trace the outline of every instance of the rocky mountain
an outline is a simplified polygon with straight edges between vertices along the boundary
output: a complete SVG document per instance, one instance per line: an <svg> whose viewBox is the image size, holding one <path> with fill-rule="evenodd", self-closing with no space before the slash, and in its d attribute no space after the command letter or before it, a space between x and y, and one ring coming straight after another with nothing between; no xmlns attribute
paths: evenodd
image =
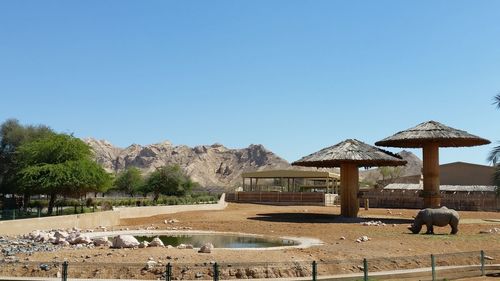
<svg viewBox="0 0 500 281"><path fill-rule="evenodd" d="M229 149L220 144L205 145L190 147L184 145L174 146L169 141L145 146L134 144L124 148L119 148L106 141L89 138L83 140L94 150L96 159L108 172L117 173L131 166L139 168L145 175L164 165L177 164L195 181L204 187L215 186L222 186L226 187L238 185L241 181L241 172L270 169L285 169L290 167L289 163L266 149L261 145L254 145L241 149Z"/></svg>
<svg viewBox="0 0 500 281"><path fill-rule="evenodd" d="M399 177L404 177L411 176L420 175L423 164L421 159L411 152L404 150L400 151L402 152L397 153L403 160L408 161L406 165L397 169L400 169L399 173ZM362 181L375 183L377 180L381 180L383 178L379 168L374 168L364 171L360 171L360 178Z"/></svg>

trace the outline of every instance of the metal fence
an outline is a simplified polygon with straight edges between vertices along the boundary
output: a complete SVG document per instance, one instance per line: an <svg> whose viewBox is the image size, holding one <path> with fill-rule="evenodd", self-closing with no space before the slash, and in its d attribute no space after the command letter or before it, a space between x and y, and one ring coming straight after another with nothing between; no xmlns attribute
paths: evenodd
<svg viewBox="0 0 500 281"><path fill-rule="evenodd" d="M362 280L367 281L392 279L403 280L410 278L417 278L425 280L447 280L492 274L500 275L500 264L494 264L500 257L500 251L475 251L429 255L333 260L276 262L270 263L220 263L213 261L198 263L178 263L174 261L149 261L145 263L137 263L65 262L0 262L0 276L7 276L28 277L35 277L56 278L65 281L69 278L95 279L111 279L174 280L215 280L279 278L301 280Z"/></svg>

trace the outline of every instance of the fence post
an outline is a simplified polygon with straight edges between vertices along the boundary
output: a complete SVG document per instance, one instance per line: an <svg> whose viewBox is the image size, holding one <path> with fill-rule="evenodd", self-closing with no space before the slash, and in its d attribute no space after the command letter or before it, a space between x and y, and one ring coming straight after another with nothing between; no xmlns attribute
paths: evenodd
<svg viewBox="0 0 500 281"><path fill-rule="evenodd" d="M172 273L172 266L169 262L166 266L165 279L165 281L171 281Z"/></svg>
<svg viewBox="0 0 500 281"><path fill-rule="evenodd" d="M432 281L436 281L436 277L435 264L435 258L433 254L431 254L431 260L432 276Z"/></svg>
<svg viewBox="0 0 500 281"><path fill-rule="evenodd" d="M67 281L68 267L68 262L66 261L64 261L62 265L62 281Z"/></svg>
<svg viewBox="0 0 500 281"><path fill-rule="evenodd" d="M364 279L362 280L367 281L368 281L368 263L366 258L363 259L363 263Z"/></svg>
<svg viewBox="0 0 500 281"><path fill-rule="evenodd" d="M213 281L219 281L219 270L217 262L215 262L213 266L213 270L214 272L213 277Z"/></svg>
<svg viewBox="0 0 500 281"><path fill-rule="evenodd" d="M480 253L481 269L481 276L485 276L485 254L483 250L482 249Z"/></svg>
<svg viewBox="0 0 500 281"><path fill-rule="evenodd" d="M312 281L316 281L317 279L317 265L316 261L313 261L312 264Z"/></svg>

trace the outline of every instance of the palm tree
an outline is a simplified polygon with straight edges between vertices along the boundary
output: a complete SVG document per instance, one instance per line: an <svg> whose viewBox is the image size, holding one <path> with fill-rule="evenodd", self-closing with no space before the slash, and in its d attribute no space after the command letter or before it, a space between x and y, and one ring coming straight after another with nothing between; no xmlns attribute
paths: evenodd
<svg viewBox="0 0 500 281"><path fill-rule="evenodd" d="M489 155L488 160L491 161L496 168L493 180L494 183L497 187L497 195L499 195L500 197L500 165L498 165L500 161L500 145L494 147L493 150L492 150ZM497 94L494 98L493 106L494 105L496 105L497 109L500 109L500 94Z"/></svg>

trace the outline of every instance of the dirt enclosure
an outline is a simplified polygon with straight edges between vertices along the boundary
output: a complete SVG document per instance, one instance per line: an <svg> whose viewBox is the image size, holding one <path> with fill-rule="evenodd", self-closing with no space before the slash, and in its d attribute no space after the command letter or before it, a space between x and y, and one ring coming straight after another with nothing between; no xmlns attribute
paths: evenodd
<svg viewBox="0 0 500 281"><path fill-rule="evenodd" d="M60 262L66 259L70 264L69 276L75 278L130 278L153 279L160 278L167 263L173 263L174 279L209 279L212 273L210 269L215 260L221 267L221 279L248 278L291 277L307 276L311 274L310 262L317 261L319 275L327 275L357 273L361 271L362 259L368 258L370 271L395 270L430 266L430 254L436 254L436 265L454 265L479 264L478 253L469 253L452 255L448 253L484 251L495 254L489 262L500 263L500 234L479 234L483 231L500 226L500 212L460 212L461 222L458 235L449 235L450 227L435 228L436 235L412 235L407 227L418 210L391 209L380 209L360 210L360 219L346 219L339 216L339 207L303 206L278 206L247 204L230 204L224 211L189 212L126 220L117 229L143 229L154 226L163 229L171 228L172 224L164 224L165 220L176 219L175 227L189 227L195 230L260 234L273 237L310 237L322 240L324 245L301 249L294 248L278 250L229 250L217 249L206 255L192 249L160 248L130 249L88 248L78 249L64 249L54 252L40 252L27 256L19 256L20 260L28 263L22 269L5 266L0 269L1 276L25 276L36 275L40 262ZM48 276L56 276L61 267L54 266L51 270L44 272ZM157 262L156 266L148 269L143 266L150 260ZM362 225L370 221L382 221L383 225ZM363 235L370 239L364 242L355 241Z"/></svg>

